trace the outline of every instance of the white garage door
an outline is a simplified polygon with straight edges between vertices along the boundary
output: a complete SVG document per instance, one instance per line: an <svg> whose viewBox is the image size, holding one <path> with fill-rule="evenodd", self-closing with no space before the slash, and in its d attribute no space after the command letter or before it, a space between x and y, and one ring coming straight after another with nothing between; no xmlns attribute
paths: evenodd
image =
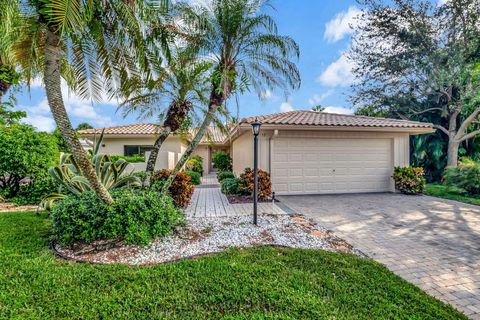
<svg viewBox="0 0 480 320"><path fill-rule="evenodd" d="M330 139L308 138L278 138L273 140L272 161L272 181L274 191L278 194L316 194L339 193L382 192L391 190L391 178L393 167L392 162L391 139Z"/></svg>

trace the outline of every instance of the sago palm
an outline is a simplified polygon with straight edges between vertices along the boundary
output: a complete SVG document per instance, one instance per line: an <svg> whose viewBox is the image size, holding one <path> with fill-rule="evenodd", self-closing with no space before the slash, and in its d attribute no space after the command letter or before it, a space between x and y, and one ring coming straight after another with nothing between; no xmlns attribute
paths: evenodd
<svg viewBox="0 0 480 320"><path fill-rule="evenodd" d="M259 95L266 90L281 89L285 91L298 88L300 84L300 74L295 64L291 59L299 59L299 48L295 41L287 36L282 36L278 34L275 21L263 11L271 6L265 0L211 0L204 6L192 6L186 3L178 3L177 8L180 19L179 27L184 34L190 34L194 43L204 55L212 60L213 66L210 88L210 94L207 113L195 136L163 187L162 192L166 193L176 175L181 169L200 142L218 110L234 92L240 89L244 85L253 88Z"/></svg>
<svg viewBox="0 0 480 320"><path fill-rule="evenodd" d="M172 51L172 56L166 67L159 63L152 63L158 76L155 80L145 80L140 83L139 92L126 100L120 107L123 111L124 116L133 113L138 113L140 118L144 119L154 117L159 117L162 125L152 149L146 167L146 177L144 181L144 187L148 187L155 167L159 151L163 143L171 133L177 132L185 121L188 116L193 117L198 110L193 110L194 106L200 107L205 101L206 85L207 73L210 68L211 64L197 59L195 53L187 49Z"/></svg>
<svg viewBox="0 0 480 320"><path fill-rule="evenodd" d="M100 181L85 151L79 141L66 111L62 95L61 80L62 76L76 93L86 99L100 100L104 94L114 92L115 86L145 64L143 40L141 26L137 20L139 8L136 2L119 0L102 1L98 0L91 1L43 0L32 0L24 3L23 17L26 22L23 28L22 37L16 47L18 61L27 75L34 75L31 71L31 61L39 62L41 68L48 102L55 121L73 157L92 188L103 201L110 204L114 201Z"/></svg>

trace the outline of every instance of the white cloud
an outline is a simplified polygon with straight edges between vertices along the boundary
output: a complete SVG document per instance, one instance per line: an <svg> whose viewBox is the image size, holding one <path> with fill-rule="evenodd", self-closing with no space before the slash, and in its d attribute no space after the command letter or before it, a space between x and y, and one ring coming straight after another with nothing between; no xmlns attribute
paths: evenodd
<svg viewBox="0 0 480 320"><path fill-rule="evenodd" d="M437 6L439 7L447 3L449 0L437 0Z"/></svg>
<svg viewBox="0 0 480 320"><path fill-rule="evenodd" d="M31 115L29 114L26 119L23 120L24 122L33 126L39 130L39 131L43 131L50 132L54 130L56 126L54 121L52 117L50 116L35 114Z"/></svg>
<svg viewBox="0 0 480 320"><path fill-rule="evenodd" d="M283 112L293 111L294 110L292 106L289 102L283 102L280 106L280 111Z"/></svg>
<svg viewBox="0 0 480 320"><path fill-rule="evenodd" d="M309 104L313 106L320 104L322 101L333 93L333 89L331 89L322 94L321 95L315 94L308 100Z"/></svg>
<svg viewBox="0 0 480 320"><path fill-rule="evenodd" d="M353 114L353 110L351 109L341 107L329 106L325 108L324 112L330 113L345 114Z"/></svg>
<svg viewBox="0 0 480 320"><path fill-rule="evenodd" d="M273 95L272 91L267 89L267 90L261 92L260 94L260 98L263 99L268 99L272 97Z"/></svg>
<svg viewBox="0 0 480 320"><path fill-rule="evenodd" d="M348 59L346 55L342 54L339 59L329 65L325 70L319 77L318 80L322 85L330 87L344 86L348 86L354 83L354 77L352 71L354 65L352 61Z"/></svg>
<svg viewBox="0 0 480 320"><path fill-rule="evenodd" d="M354 27L356 22L355 18L362 12L354 6L350 6L347 11L344 11L337 14L333 19L326 23L326 29L324 34L324 38L331 42L336 42L342 39L347 35L352 33L353 31L352 27Z"/></svg>

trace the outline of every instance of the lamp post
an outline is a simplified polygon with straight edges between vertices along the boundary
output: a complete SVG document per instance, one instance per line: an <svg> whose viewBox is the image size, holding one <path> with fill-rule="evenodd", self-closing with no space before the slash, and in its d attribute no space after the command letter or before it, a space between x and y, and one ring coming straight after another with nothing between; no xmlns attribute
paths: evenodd
<svg viewBox="0 0 480 320"><path fill-rule="evenodd" d="M255 122L252 123L252 130L254 137L254 176L253 207L253 222L256 226L257 224L257 215L258 193L258 137L260 130L261 123L256 119L255 118Z"/></svg>

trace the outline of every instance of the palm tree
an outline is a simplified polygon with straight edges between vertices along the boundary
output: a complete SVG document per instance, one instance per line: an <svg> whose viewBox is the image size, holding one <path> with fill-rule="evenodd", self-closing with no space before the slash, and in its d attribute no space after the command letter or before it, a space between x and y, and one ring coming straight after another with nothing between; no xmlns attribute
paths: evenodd
<svg viewBox="0 0 480 320"><path fill-rule="evenodd" d="M262 12L266 8L270 6L268 2L261 0L212 0L205 6L191 6L185 3L178 4L177 8L180 14L181 22L179 28L183 28L185 34L191 34L196 44L205 55L213 60L213 71L207 113L195 136L163 187L162 192L167 193L172 182L201 140L218 110L234 92L243 90L247 84L257 92L259 96L268 89L280 88L285 91L298 88L301 82L299 72L296 66L290 59L299 57L299 47L291 37L278 35L276 24L272 17Z"/></svg>
<svg viewBox="0 0 480 320"><path fill-rule="evenodd" d="M70 152L94 191L105 203L112 203L113 199L105 187L101 183L85 151L79 141L66 111L62 95L61 79L63 77L74 91L84 98L100 100L105 92L110 93L114 91L115 85L125 79L140 66L144 65L145 61L136 62L145 55L141 27L137 20L139 5L129 0L94 1L32 0L25 4L23 35L16 47L17 59L28 79L33 76L32 61L38 62L41 66L48 102L55 121Z"/></svg>
<svg viewBox="0 0 480 320"><path fill-rule="evenodd" d="M131 113L135 112L140 114L139 118L148 118L159 115L159 118L163 120L163 124L149 156L146 168L146 177L143 184L144 188L150 186L150 179L154 171L159 151L163 143L170 134L176 132L182 125L190 112L190 117L194 117L194 104L205 101L206 83L207 72L211 66L208 62L197 60L195 53L188 49L181 49L173 52L166 70L162 64L157 63L153 64L159 77L153 81L144 81L146 87L140 90L141 92L128 99L119 107L123 109L123 115L126 116ZM165 111L165 100L167 100L168 106Z"/></svg>

